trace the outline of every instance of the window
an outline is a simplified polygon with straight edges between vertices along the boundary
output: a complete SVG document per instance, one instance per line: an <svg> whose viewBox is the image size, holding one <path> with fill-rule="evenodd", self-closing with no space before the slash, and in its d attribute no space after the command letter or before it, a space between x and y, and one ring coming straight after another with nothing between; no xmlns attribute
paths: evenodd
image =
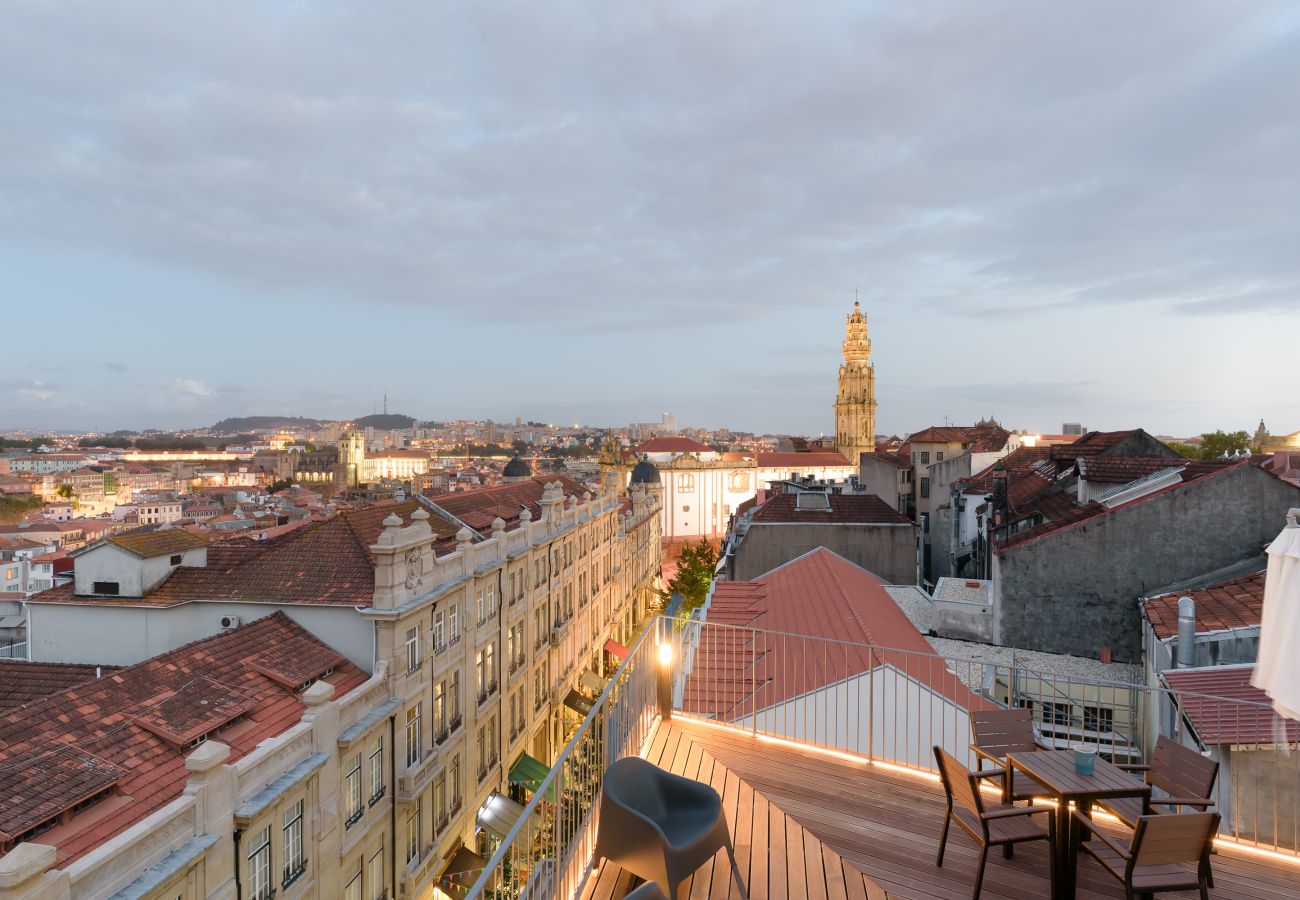
<svg viewBox="0 0 1300 900"><path fill-rule="evenodd" d="M252 900L270 900L274 893L271 877L271 827L268 825L254 836L249 845L248 857L249 873L249 895Z"/></svg>
<svg viewBox="0 0 1300 900"><path fill-rule="evenodd" d="M345 775L346 827L350 827L361 818L363 811L362 784L362 755L358 752L350 763Z"/></svg>
<svg viewBox="0 0 1300 900"><path fill-rule="evenodd" d="M406 743L406 764L409 768L419 763L421 756L421 750L420 746L421 734L422 701L417 703L406 711L405 739Z"/></svg>
<svg viewBox="0 0 1300 900"><path fill-rule="evenodd" d="M362 887L362 870L359 865L358 868L350 880L346 883L344 894L344 900L363 900Z"/></svg>
<svg viewBox="0 0 1300 900"><path fill-rule="evenodd" d="M384 900L387 894L384 867L384 848L382 843L370 858L368 864L368 879L370 886L370 897L374 900Z"/></svg>
<svg viewBox="0 0 1300 900"><path fill-rule="evenodd" d="M928 465L930 462L930 453L927 451L921 451L921 463L924 465Z"/></svg>
<svg viewBox="0 0 1300 900"><path fill-rule="evenodd" d="M435 653L441 652L445 647L445 610L437 610L433 615L432 635L433 649Z"/></svg>
<svg viewBox="0 0 1300 900"><path fill-rule="evenodd" d="M922 477L920 480L920 496L927 499L930 495L930 477Z"/></svg>
<svg viewBox="0 0 1300 900"><path fill-rule="evenodd" d="M1109 708L1084 705L1083 710L1083 726L1085 730L1098 733L1107 733L1113 731L1113 710Z"/></svg>
<svg viewBox="0 0 1300 900"><path fill-rule="evenodd" d="M449 610L448 617L449 643L454 643L460 638L460 630L458 604L453 604Z"/></svg>
<svg viewBox="0 0 1300 900"><path fill-rule="evenodd" d="M421 662L419 652L419 626L407 629L406 637L407 673L414 672L419 668Z"/></svg>
<svg viewBox="0 0 1300 900"><path fill-rule="evenodd" d="M678 493L685 493L693 492L695 489L695 480L693 474L679 474L678 479Z"/></svg>
<svg viewBox="0 0 1300 900"><path fill-rule="evenodd" d="M458 725L461 715L460 682L459 670L452 672L448 696L449 712L451 723L451 727L454 728Z"/></svg>
<svg viewBox="0 0 1300 900"><path fill-rule="evenodd" d="M1043 719L1046 724L1067 726L1071 723L1072 708L1070 703L1043 701Z"/></svg>
<svg viewBox="0 0 1300 900"><path fill-rule="evenodd" d="M385 783L383 769L384 748L382 735L375 737L369 757L370 771L370 780L371 796L369 802L372 805L382 798L385 792Z"/></svg>
<svg viewBox="0 0 1300 900"><path fill-rule="evenodd" d="M936 462L944 460L944 451L936 451Z"/></svg>
<svg viewBox="0 0 1300 900"><path fill-rule="evenodd" d="M421 840L421 827L422 803L417 800L407 821L407 832L406 862L409 864L419 856Z"/></svg>
<svg viewBox="0 0 1300 900"><path fill-rule="evenodd" d="M453 756L448 768L447 777L451 799L451 805L453 810L459 809L462 801L460 778L460 754L458 753Z"/></svg>
<svg viewBox="0 0 1300 900"><path fill-rule="evenodd" d="M302 875L306 868L303 839L303 801L299 800L284 813L283 824L284 865L283 874L283 886L287 888Z"/></svg>
<svg viewBox="0 0 1300 900"><path fill-rule="evenodd" d="M92 589L92 593L104 595L117 595L119 592L119 582L100 582L98 581L93 583Z"/></svg>
<svg viewBox="0 0 1300 900"><path fill-rule="evenodd" d="M476 593L476 600L477 620L480 625L485 621L487 616L485 602L485 592L481 590Z"/></svg>
<svg viewBox="0 0 1300 900"><path fill-rule="evenodd" d="M433 702L433 720L434 732L439 740L446 729L446 681L445 679L434 685Z"/></svg>
<svg viewBox="0 0 1300 900"><path fill-rule="evenodd" d="M434 782L432 794L433 800L433 814L440 827L445 823L448 817L446 783L446 772L439 774Z"/></svg>
<svg viewBox="0 0 1300 900"><path fill-rule="evenodd" d="M181 565L182 561L182 554L175 554L170 556L170 565L175 566Z"/></svg>

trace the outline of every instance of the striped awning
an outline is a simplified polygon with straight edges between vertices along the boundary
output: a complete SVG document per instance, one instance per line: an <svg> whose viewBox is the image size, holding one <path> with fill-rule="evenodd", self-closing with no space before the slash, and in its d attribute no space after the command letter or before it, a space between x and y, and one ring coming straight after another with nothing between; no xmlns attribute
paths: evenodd
<svg viewBox="0 0 1300 900"><path fill-rule="evenodd" d="M630 653L630 649L611 638L605 642L604 647L605 651L613 655L622 660L626 660Z"/></svg>

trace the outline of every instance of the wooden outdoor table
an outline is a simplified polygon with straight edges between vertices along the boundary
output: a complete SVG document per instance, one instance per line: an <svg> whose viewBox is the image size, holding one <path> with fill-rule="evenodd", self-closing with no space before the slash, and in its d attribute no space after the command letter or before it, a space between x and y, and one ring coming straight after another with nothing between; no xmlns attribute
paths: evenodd
<svg viewBox="0 0 1300 900"><path fill-rule="evenodd" d="M1046 750L1032 752L1014 752L1006 755L1008 770L1019 770L1034 780L1054 796L1058 804L1056 812L1056 858L1054 862L1059 900L1072 900L1075 895L1074 863L1073 856L1074 844L1071 828L1070 802L1088 814L1092 801L1135 796L1150 797L1150 786L1098 756L1093 775L1080 775L1075 771L1073 750Z"/></svg>

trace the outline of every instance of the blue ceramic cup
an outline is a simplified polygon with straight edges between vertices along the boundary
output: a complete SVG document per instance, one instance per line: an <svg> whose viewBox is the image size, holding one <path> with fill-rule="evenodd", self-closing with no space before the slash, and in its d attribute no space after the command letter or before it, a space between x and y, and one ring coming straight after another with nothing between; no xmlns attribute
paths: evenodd
<svg viewBox="0 0 1300 900"><path fill-rule="evenodd" d="M1074 757L1074 765L1076 773L1081 775L1088 776L1094 774L1097 754L1096 750L1088 749L1076 749L1073 751Z"/></svg>

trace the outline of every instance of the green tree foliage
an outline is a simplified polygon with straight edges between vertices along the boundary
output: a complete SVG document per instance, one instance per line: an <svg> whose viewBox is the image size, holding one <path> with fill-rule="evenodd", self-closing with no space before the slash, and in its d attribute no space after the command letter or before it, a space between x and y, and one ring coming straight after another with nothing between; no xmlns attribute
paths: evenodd
<svg viewBox="0 0 1300 900"><path fill-rule="evenodd" d="M1185 458L1194 459L1201 459L1201 448L1195 445L1176 441L1168 441L1165 445Z"/></svg>
<svg viewBox="0 0 1300 900"><path fill-rule="evenodd" d="M59 485L54 492L59 496L65 499L71 499L73 496L74 490L72 485L67 483Z"/></svg>
<svg viewBox="0 0 1300 900"><path fill-rule="evenodd" d="M7 449L22 449L35 450L39 449L42 445L53 444L53 440L48 437L42 437L27 439L0 437L0 448Z"/></svg>
<svg viewBox="0 0 1300 900"><path fill-rule="evenodd" d="M274 494L291 486L293 482L289 479L281 479L270 483L266 487L267 494Z"/></svg>
<svg viewBox="0 0 1300 900"><path fill-rule="evenodd" d="M1225 452L1230 456L1237 451L1244 451L1249 448L1251 439L1247 432L1243 430L1229 433L1219 430L1212 433L1203 434L1200 449L1202 459L1212 460L1221 457Z"/></svg>
<svg viewBox="0 0 1300 900"><path fill-rule="evenodd" d="M0 495L0 524L15 524L21 522L29 512L39 509L44 505L40 497L30 495L22 496L16 496Z"/></svg>
<svg viewBox="0 0 1300 900"><path fill-rule="evenodd" d="M702 537L698 544L688 545L683 548L676 573L661 593L661 598L666 604L674 594L681 594L683 598L682 612L688 614L703 603L708 593L719 557L719 547Z"/></svg>

